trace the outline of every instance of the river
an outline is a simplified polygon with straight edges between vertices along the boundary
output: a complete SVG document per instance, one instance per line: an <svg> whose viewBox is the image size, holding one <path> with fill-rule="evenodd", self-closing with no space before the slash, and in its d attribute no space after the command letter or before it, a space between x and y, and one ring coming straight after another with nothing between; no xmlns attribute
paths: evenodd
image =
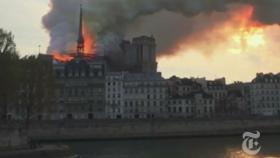
<svg viewBox="0 0 280 158"><path fill-rule="evenodd" d="M241 150L242 138L237 136L235 137L205 137L183 138L161 139L144 139L126 140L84 141L64 142L60 142L69 145L72 150L76 153L80 155L84 158L229 158L229 153L235 152ZM280 135L265 135L260 137L259 142L262 148L260 154L262 155L271 156L280 155Z"/></svg>

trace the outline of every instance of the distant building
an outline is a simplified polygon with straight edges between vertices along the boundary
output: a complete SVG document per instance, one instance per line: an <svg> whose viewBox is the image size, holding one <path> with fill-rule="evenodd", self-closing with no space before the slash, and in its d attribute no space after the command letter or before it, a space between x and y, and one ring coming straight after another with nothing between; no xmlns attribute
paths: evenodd
<svg viewBox="0 0 280 158"><path fill-rule="evenodd" d="M125 60L126 69L130 71L130 72L143 73L155 73L157 72L156 51L156 46L155 37L142 36L140 37L133 38L132 42L128 41L124 41L121 43L121 47L123 51Z"/></svg>
<svg viewBox="0 0 280 158"><path fill-rule="evenodd" d="M203 90L207 93L208 93L213 96L217 103L220 102L225 99L227 95L226 84L226 80L225 78L221 78L212 80L206 80L206 78L191 78L191 80L195 82L200 84Z"/></svg>
<svg viewBox="0 0 280 158"><path fill-rule="evenodd" d="M163 117L166 107L167 90L167 86L166 81L162 78L160 73L152 74L133 74L129 73L125 75L124 82L124 98L125 102L124 107L124 118L156 118Z"/></svg>
<svg viewBox="0 0 280 158"><path fill-rule="evenodd" d="M116 119L124 118L129 119L140 119L155 118L164 117L166 106L167 90L167 86L166 81L162 78L160 73L149 74L141 73L136 73L120 72L118 73L108 73L106 77L106 103L107 115L109 118Z"/></svg>
<svg viewBox="0 0 280 158"><path fill-rule="evenodd" d="M234 116L246 116L250 115L250 107L249 88L249 83L235 82L235 83L227 85L227 95L224 108L222 112L224 115L229 116L227 115Z"/></svg>
<svg viewBox="0 0 280 158"><path fill-rule="evenodd" d="M190 79L186 78L181 79L179 78L173 77L168 80L169 86L169 95L172 96L184 96L194 92L201 91L203 90L202 85Z"/></svg>
<svg viewBox="0 0 280 158"><path fill-rule="evenodd" d="M225 78L220 78L222 79L216 79L212 81L207 81L207 88L204 90L208 93L213 96L213 98L218 102L222 102L220 101L224 100L227 95L226 84Z"/></svg>
<svg viewBox="0 0 280 158"><path fill-rule="evenodd" d="M58 61L54 60L53 67L55 77L56 97L56 112L52 115L54 119L96 119L105 118L106 109L105 108L105 89L106 75L108 63L104 56L86 55L84 51L85 43L83 32L83 13L81 7L80 11L79 28L77 43L77 50L75 55L68 61Z"/></svg>
<svg viewBox="0 0 280 158"><path fill-rule="evenodd" d="M216 114L219 115L223 115L224 109L225 109L226 99L227 95L226 82L225 78L219 78L221 79L207 80L199 79L198 81L202 86L204 91L208 94L212 96L215 101L215 106Z"/></svg>
<svg viewBox="0 0 280 158"><path fill-rule="evenodd" d="M256 77L251 83L249 87L250 91L250 102L251 110L252 114L257 115L271 116L280 114L280 74L271 74L273 73L268 74L258 73Z"/></svg>
<svg viewBox="0 0 280 158"><path fill-rule="evenodd" d="M87 119L100 118L104 117L105 109L105 84L106 62L101 58L97 58L88 60L81 58L76 58L70 62L64 63L54 63L53 67L55 72L56 96L57 114L60 119L68 118L69 119Z"/></svg>
<svg viewBox="0 0 280 158"><path fill-rule="evenodd" d="M205 92L208 91L208 86L207 86L210 81L208 81L204 78L199 80L192 78L191 79L185 78L181 79L176 77L172 77L168 80L169 86L169 96L167 108L167 113L169 117L193 118L208 117L214 116L215 112L216 104L214 96L210 93Z"/></svg>
<svg viewBox="0 0 280 158"><path fill-rule="evenodd" d="M209 118L214 116L215 114L215 101L212 96L202 91L198 92L193 92L183 96L174 96L168 100L167 111L168 117L171 118L200 118L205 117Z"/></svg>
<svg viewBox="0 0 280 158"><path fill-rule="evenodd" d="M115 119L120 119L124 117L124 80L125 72L108 72L106 75L105 91L106 91L105 95L106 105L106 118Z"/></svg>

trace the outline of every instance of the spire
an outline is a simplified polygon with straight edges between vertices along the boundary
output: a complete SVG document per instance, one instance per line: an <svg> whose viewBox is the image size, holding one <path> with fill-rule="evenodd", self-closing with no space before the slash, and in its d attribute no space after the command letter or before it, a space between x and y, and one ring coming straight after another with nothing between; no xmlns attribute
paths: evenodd
<svg viewBox="0 0 280 158"><path fill-rule="evenodd" d="M77 43L77 52L78 54L82 54L84 51L84 43L83 28L83 14L82 3L80 6L80 12L79 27L79 31Z"/></svg>

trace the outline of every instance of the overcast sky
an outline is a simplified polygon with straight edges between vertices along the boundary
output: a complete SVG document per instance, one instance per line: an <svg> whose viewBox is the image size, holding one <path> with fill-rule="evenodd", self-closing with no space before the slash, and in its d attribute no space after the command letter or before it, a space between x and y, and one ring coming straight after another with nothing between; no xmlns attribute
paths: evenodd
<svg viewBox="0 0 280 158"><path fill-rule="evenodd" d="M17 46L17 48L22 56L32 54L36 54L39 50L38 46L41 45L41 52L45 52L49 39L48 34L43 28L41 22L41 17L49 10L48 4L48 0L0 0L0 28L10 31L15 35L15 39Z"/></svg>

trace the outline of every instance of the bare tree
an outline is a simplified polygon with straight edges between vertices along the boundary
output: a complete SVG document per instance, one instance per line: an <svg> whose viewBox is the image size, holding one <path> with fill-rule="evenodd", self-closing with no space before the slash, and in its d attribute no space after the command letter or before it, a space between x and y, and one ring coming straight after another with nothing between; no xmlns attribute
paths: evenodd
<svg viewBox="0 0 280 158"><path fill-rule="evenodd" d="M15 104L15 99L14 98L16 95L19 83L19 69L18 65L19 57L16 51L16 45L14 41L14 38L11 32L7 32L2 29L0 29L0 110L1 114L0 115L2 119L6 119L7 118L8 106L12 104Z"/></svg>
<svg viewBox="0 0 280 158"><path fill-rule="evenodd" d="M54 87L54 82L52 70L52 63L47 60L42 59L35 56L29 56L22 59L21 60L21 70L22 68L21 76L21 97L23 106L25 113L26 127L29 128L29 124L31 117L37 113L48 110L53 105Z"/></svg>

